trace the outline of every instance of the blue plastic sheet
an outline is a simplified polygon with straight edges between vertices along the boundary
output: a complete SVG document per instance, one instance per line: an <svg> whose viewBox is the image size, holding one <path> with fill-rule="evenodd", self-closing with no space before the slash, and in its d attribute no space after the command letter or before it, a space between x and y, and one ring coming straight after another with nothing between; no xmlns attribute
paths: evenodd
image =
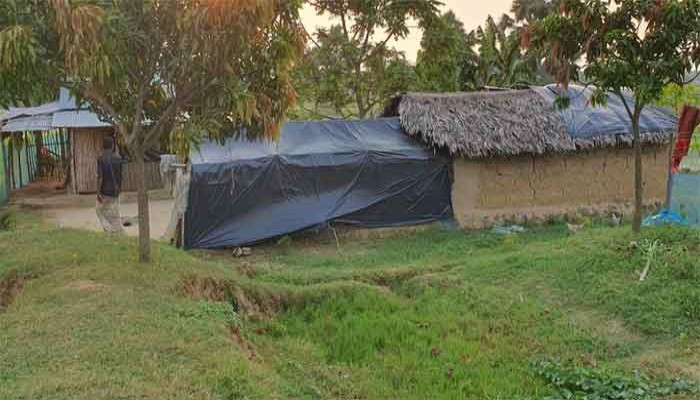
<svg viewBox="0 0 700 400"><path fill-rule="evenodd" d="M690 226L700 226L700 174L694 174L678 173L673 175L672 180L672 186L670 208L672 211L682 216Z"/></svg>
<svg viewBox="0 0 700 400"><path fill-rule="evenodd" d="M217 143L206 143L190 155L192 172L185 226L185 246L189 248L223 248L249 244L333 221L367 227L383 227L422 223L452 218L449 159L435 153L402 132L397 118L355 121L290 122L284 126L279 144L267 141L230 140L223 146Z"/></svg>
<svg viewBox="0 0 700 400"><path fill-rule="evenodd" d="M611 94L607 95L607 106L591 106L590 99L593 93L593 89L575 85L570 85L567 95L570 100L569 107L556 110L564 122L571 137L577 139L586 139L609 135L629 135L632 131L631 121L623 102L617 95ZM657 107L646 106L642 113L640 120L640 133L676 132L677 127L677 116L673 110ZM558 94L558 90L555 85L548 85L543 87L535 87L531 88L554 107ZM633 109L635 101L631 94L626 93L624 96L629 107Z"/></svg>
<svg viewBox="0 0 700 400"><path fill-rule="evenodd" d="M649 215L644 218L642 222L642 226L650 226L673 225L682 225L686 226L689 225L688 221L683 216L676 212L664 209L655 214Z"/></svg>

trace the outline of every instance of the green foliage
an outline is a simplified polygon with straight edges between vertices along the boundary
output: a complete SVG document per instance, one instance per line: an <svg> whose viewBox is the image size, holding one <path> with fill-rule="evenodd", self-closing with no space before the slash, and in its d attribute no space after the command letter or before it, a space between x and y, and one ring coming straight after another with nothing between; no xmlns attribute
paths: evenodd
<svg viewBox="0 0 700 400"><path fill-rule="evenodd" d="M666 86L663 90L661 98L658 102L659 105L671 108L680 111L684 105L699 107L700 105L700 85L696 84L680 85L674 83ZM700 152L700 135L698 135L700 128L695 130L695 132L691 141L690 150L696 152Z"/></svg>
<svg viewBox="0 0 700 400"><path fill-rule="evenodd" d="M298 11L302 0L237 2L190 0L65 0L31 1L0 0L0 106L4 97L11 103L34 97L35 92L50 93L59 85L68 87L80 102L87 101L95 112L113 125L118 137L120 151L128 153L137 164L142 162L146 149L158 147L172 138L172 146L181 156L204 135L220 140L242 132L250 136L276 138L289 109L296 103L296 93L292 87L290 72L294 63L303 50L304 38L298 24ZM149 225L142 222L139 226L141 259L149 261ZM141 173L139 214L143 215L148 204L143 168L137 168Z"/></svg>
<svg viewBox="0 0 700 400"><path fill-rule="evenodd" d="M700 63L700 3L696 0L678 0L659 2L641 2L634 0L617 1L616 7L609 7L607 2L600 0L568 0L562 2L560 12L548 16L534 25L532 31L531 46L547 52L548 66L559 82L567 85L570 79L582 78L588 83L595 85L600 99L605 92L613 92L621 97L624 90L632 91L636 100L635 104L627 104L630 118L636 123L637 114L646 106L661 99L668 84L684 82L687 73ZM579 63L583 57L586 63Z"/></svg>
<svg viewBox="0 0 700 400"><path fill-rule="evenodd" d="M476 42L474 33L467 34L462 23L453 12L450 11L442 15L426 19L422 23L423 35L420 49L417 56L416 69L419 89L424 91L451 92L476 89L478 85L476 73L478 68L478 57L473 48Z"/></svg>
<svg viewBox="0 0 700 400"><path fill-rule="evenodd" d="M523 21L528 24L533 23L545 18L556 10L561 0L514 0L511 7L511 11L515 17L515 21Z"/></svg>
<svg viewBox="0 0 700 400"><path fill-rule="evenodd" d="M663 382L655 381L643 374L636 372L632 375L609 370L586 367L565 367L557 363L543 361L533 363L533 367L539 376L555 388L555 394L544 397L545 400L655 400L668 397L672 395L698 393L698 386L688 381L675 379L669 382Z"/></svg>
<svg viewBox="0 0 700 400"><path fill-rule="evenodd" d="M217 320L226 324L227 325L239 326L241 323L241 318L234 310L231 304L224 302L218 302L200 301L182 306L178 311L178 316L185 318L190 318L194 320Z"/></svg>
<svg viewBox="0 0 700 400"><path fill-rule="evenodd" d="M59 84L56 75L46 73L51 69L53 61L59 56L58 40L55 33L51 30L53 19L45 0L2 0L0 4L0 108L4 108L54 99Z"/></svg>
<svg viewBox="0 0 700 400"><path fill-rule="evenodd" d="M528 82L535 76L530 67L529 61L526 56L521 50L521 42L520 29L515 25L515 21L509 16L504 14L497 23L490 15L483 26L478 28L477 35L480 54L480 64L478 74L478 80L483 85L510 87Z"/></svg>
<svg viewBox="0 0 700 400"><path fill-rule="evenodd" d="M673 83L664 87L660 100L658 101L658 105L668 107L680 111L684 105L695 106L700 106L700 86L696 84L680 85Z"/></svg>
<svg viewBox="0 0 700 400"><path fill-rule="evenodd" d="M313 35L310 46L306 51L305 58L295 75L295 85L301 89L302 106L324 104L330 104L337 116L365 118L384 106L391 97L410 88L411 81L415 81L410 65L406 61L404 55L388 45L391 40L403 38L409 33L409 20L414 18L420 21L435 15L439 3L435 0L379 0L363 1L355 0L339 2L334 0L321 0L310 3L319 15L327 15L339 22L327 28L321 28Z"/></svg>
<svg viewBox="0 0 700 400"><path fill-rule="evenodd" d="M0 75L13 85L4 94L13 102L29 97L37 90L55 95L55 87L61 84L69 87L79 99L89 101L94 110L115 125L121 144L135 150L158 145L173 127L192 123L199 127L208 121L227 122L235 126L246 125L252 134L276 135L280 121L294 102L295 94L289 80L289 71L304 42L296 24L299 1L280 2L272 6L257 1L248 5L190 0L145 1L139 0L109 1L27 1L3 0L0 4L0 48L5 53L0 64ZM231 132L221 129L207 132L214 136ZM30 85L24 85L29 80L36 81Z"/></svg>

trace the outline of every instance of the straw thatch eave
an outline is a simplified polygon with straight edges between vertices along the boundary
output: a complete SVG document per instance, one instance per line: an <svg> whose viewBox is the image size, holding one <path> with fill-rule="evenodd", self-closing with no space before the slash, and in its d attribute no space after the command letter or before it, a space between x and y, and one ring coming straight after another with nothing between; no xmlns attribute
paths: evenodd
<svg viewBox="0 0 700 400"><path fill-rule="evenodd" d="M570 152L605 147L628 146L632 144L632 134L601 135L585 138L575 138L570 135L563 121L550 104L533 90L513 90L509 91L437 94L431 93L408 93L395 100L387 107L386 114L397 114L406 133L423 141L434 148L445 149L452 155L473 158L524 155L537 155ZM644 132L641 136L643 144L658 144L669 142L672 132Z"/></svg>

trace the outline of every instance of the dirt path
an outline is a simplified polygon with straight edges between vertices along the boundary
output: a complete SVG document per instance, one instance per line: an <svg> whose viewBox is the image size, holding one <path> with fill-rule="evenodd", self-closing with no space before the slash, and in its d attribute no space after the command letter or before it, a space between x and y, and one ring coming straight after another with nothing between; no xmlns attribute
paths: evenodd
<svg viewBox="0 0 700 400"><path fill-rule="evenodd" d="M78 207L62 208L54 208L46 209L41 211L48 219L62 227L77 228L98 231L102 229L97 218L94 205L88 206L82 205ZM152 239L159 239L164 235L170 216L173 205L173 200L150 200L150 207L151 235ZM135 203L130 202L121 204L121 210L122 216L130 220L136 220L137 208ZM129 227L125 227L126 234L132 236L138 235L138 226L135 224Z"/></svg>

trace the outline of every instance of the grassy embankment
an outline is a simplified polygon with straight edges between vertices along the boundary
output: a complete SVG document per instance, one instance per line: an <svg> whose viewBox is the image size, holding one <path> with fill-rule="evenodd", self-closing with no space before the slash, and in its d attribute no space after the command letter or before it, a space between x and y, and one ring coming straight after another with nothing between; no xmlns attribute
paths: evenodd
<svg viewBox="0 0 700 400"><path fill-rule="evenodd" d="M16 229L0 233L0 301L7 306L0 313L0 398L15 399L191 399L337 399L428 399L538 399L554 390L533 370L532 361L553 360L594 370L642 371L659 379L678 377L700 380L700 236L697 231L676 228L649 230L636 248L627 228L594 227L571 236L562 225L545 226L517 236L497 236L487 233L430 230L387 239L343 240L338 251L334 241L295 242L259 248L251 259L233 260L214 254L190 254L164 246L155 246L154 265L136 264L134 240L48 226L30 214L19 214ZM648 280L637 281L646 260L645 249L658 238L660 246L652 258ZM685 394L673 399L690 399L697 395Z"/></svg>

